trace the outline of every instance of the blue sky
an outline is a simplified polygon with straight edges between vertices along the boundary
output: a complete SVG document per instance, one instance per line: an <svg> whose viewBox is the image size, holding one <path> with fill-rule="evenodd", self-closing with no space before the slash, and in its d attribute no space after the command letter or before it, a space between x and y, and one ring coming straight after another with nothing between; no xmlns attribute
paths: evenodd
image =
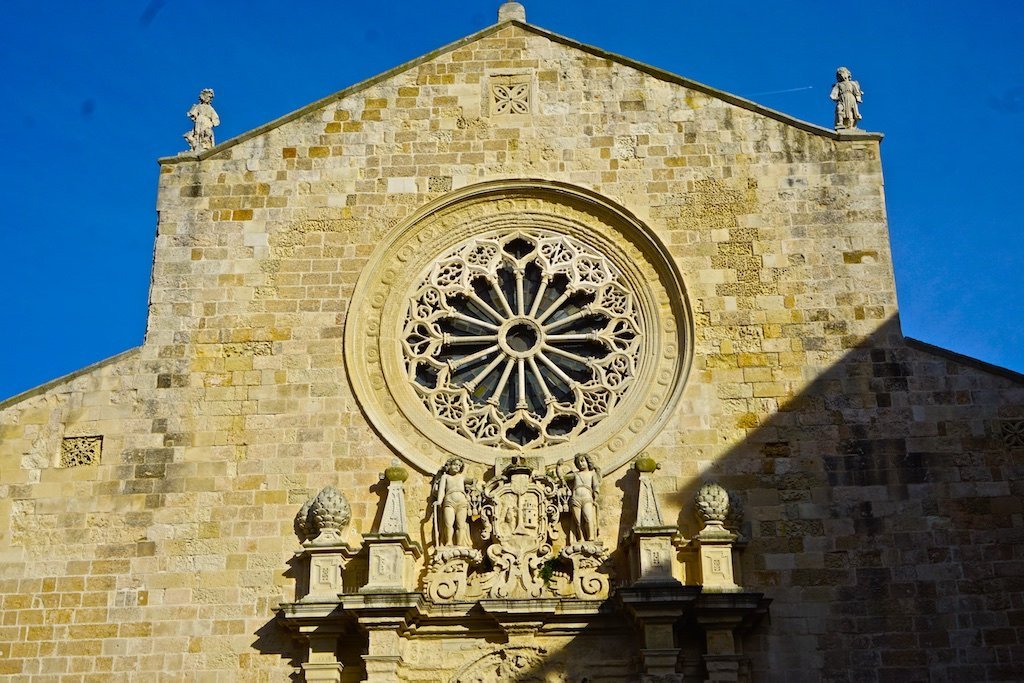
<svg viewBox="0 0 1024 683"><path fill-rule="evenodd" d="M185 113L202 87L214 87L222 141L493 23L499 2L480 0L378 3L162 0L71 2L5 0L0 7L0 66L7 94L0 118L5 135L0 191L6 333L0 342L0 400L142 343L155 227L156 159L184 149ZM1024 3L1005 1L898 3L866 0L849 7L817 1L709 3L636 0L632 2L527 0L530 23L760 102L801 119L830 127L832 111L827 97L836 66L847 65L865 90L863 128L887 134L882 146L889 216L904 333L1024 373L1024 221L1020 207L1024 137Z"/></svg>

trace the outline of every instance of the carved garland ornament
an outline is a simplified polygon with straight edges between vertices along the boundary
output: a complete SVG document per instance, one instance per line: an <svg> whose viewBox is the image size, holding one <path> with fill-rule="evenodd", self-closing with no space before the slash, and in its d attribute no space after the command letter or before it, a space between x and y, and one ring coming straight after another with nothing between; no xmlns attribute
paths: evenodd
<svg viewBox="0 0 1024 683"><path fill-rule="evenodd" d="M607 200L579 189L543 181L490 183L452 192L424 207L394 231L375 251L356 286L347 323L345 356L357 398L383 438L422 470L431 472L453 455L487 466L510 454L529 452L546 464L587 451L604 470L626 463L657 434L681 393L688 366L692 323L680 280L669 255L642 224Z"/></svg>

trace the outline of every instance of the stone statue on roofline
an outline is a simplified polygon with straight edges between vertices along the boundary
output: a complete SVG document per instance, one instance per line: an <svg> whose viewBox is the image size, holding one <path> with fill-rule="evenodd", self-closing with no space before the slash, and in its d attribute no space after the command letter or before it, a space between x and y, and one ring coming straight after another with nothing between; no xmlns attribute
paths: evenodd
<svg viewBox="0 0 1024 683"><path fill-rule="evenodd" d="M190 108L186 115L193 121L193 130L183 135L189 145L192 152L202 152L210 149L215 145L213 127L220 125L219 117L211 104L215 92L209 88L204 88L199 95L199 101Z"/></svg>
<svg viewBox="0 0 1024 683"><path fill-rule="evenodd" d="M850 70L845 67L838 67L836 74L836 82L832 88L829 98L836 103L835 116L835 129L839 131L856 129L858 121L862 119L858 106L862 101L863 92L860 87L858 82L853 80Z"/></svg>

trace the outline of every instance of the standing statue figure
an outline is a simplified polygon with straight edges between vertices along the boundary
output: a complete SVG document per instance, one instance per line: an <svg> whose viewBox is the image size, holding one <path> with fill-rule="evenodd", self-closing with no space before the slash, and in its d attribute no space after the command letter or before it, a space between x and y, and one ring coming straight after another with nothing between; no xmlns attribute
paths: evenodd
<svg viewBox="0 0 1024 683"><path fill-rule="evenodd" d="M459 458L449 458L438 474L434 483L434 536L435 546L449 546L470 547L471 543L469 530L471 506L468 490L473 481L465 479L465 463Z"/></svg>
<svg viewBox="0 0 1024 683"><path fill-rule="evenodd" d="M830 93L830 99L836 102L835 119L835 130L856 129L858 121L862 118L857 104L862 102L863 93L858 82L853 80L850 70L845 67L840 67L836 73L836 82Z"/></svg>
<svg viewBox="0 0 1024 683"><path fill-rule="evenodd" d="M184 136L193 152L202 152L212 148L215 145L213 127L220 125L220 120L218 115L211 104L214 94L213 89L207 88L200 92L199 101L190 108L187 115L194 123L192 131L188 132Z"/></svg>
<svg viewBox="0 0 1024 683"><path fill-rule="evenodd" d="M570 505L573 517L573 534L576 541L596 541L598 536L598 510L597 499L600 487L601 477L600 470L596 468L587 454L577 454L574 459L575 469L563 474L561 469L565 461L560 460L556 466L557 475L566 482L571 489Z"/></svg>

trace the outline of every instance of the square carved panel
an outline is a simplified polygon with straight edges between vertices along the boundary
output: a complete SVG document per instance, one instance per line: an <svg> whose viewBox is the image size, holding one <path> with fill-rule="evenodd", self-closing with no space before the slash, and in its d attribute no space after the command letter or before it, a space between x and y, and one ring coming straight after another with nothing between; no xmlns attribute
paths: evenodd
<svg viewBox="0 0 1024 683"><path fill-rule="evenodd" d="M1010 421L1004 421L1001 426L1001 434L1006 446L1012 449L1024 449L1024 420L1014 420Z"/></svg>
<svg viewBox="0 0 1024 683"><path fill-rule="evenodd" d="M530 113L531 105L531 78L529 74L522 74L518 75L494 76L490 78L491 111L492 115L520 115Z"/></svg>
<svg viewBox="0 0 1024 683"><path fill-rule="evenodd" d="M65 437L62 442L60 467L75 467L99 462L102 449L102 436L80 436L78 437Z"/></svg>

